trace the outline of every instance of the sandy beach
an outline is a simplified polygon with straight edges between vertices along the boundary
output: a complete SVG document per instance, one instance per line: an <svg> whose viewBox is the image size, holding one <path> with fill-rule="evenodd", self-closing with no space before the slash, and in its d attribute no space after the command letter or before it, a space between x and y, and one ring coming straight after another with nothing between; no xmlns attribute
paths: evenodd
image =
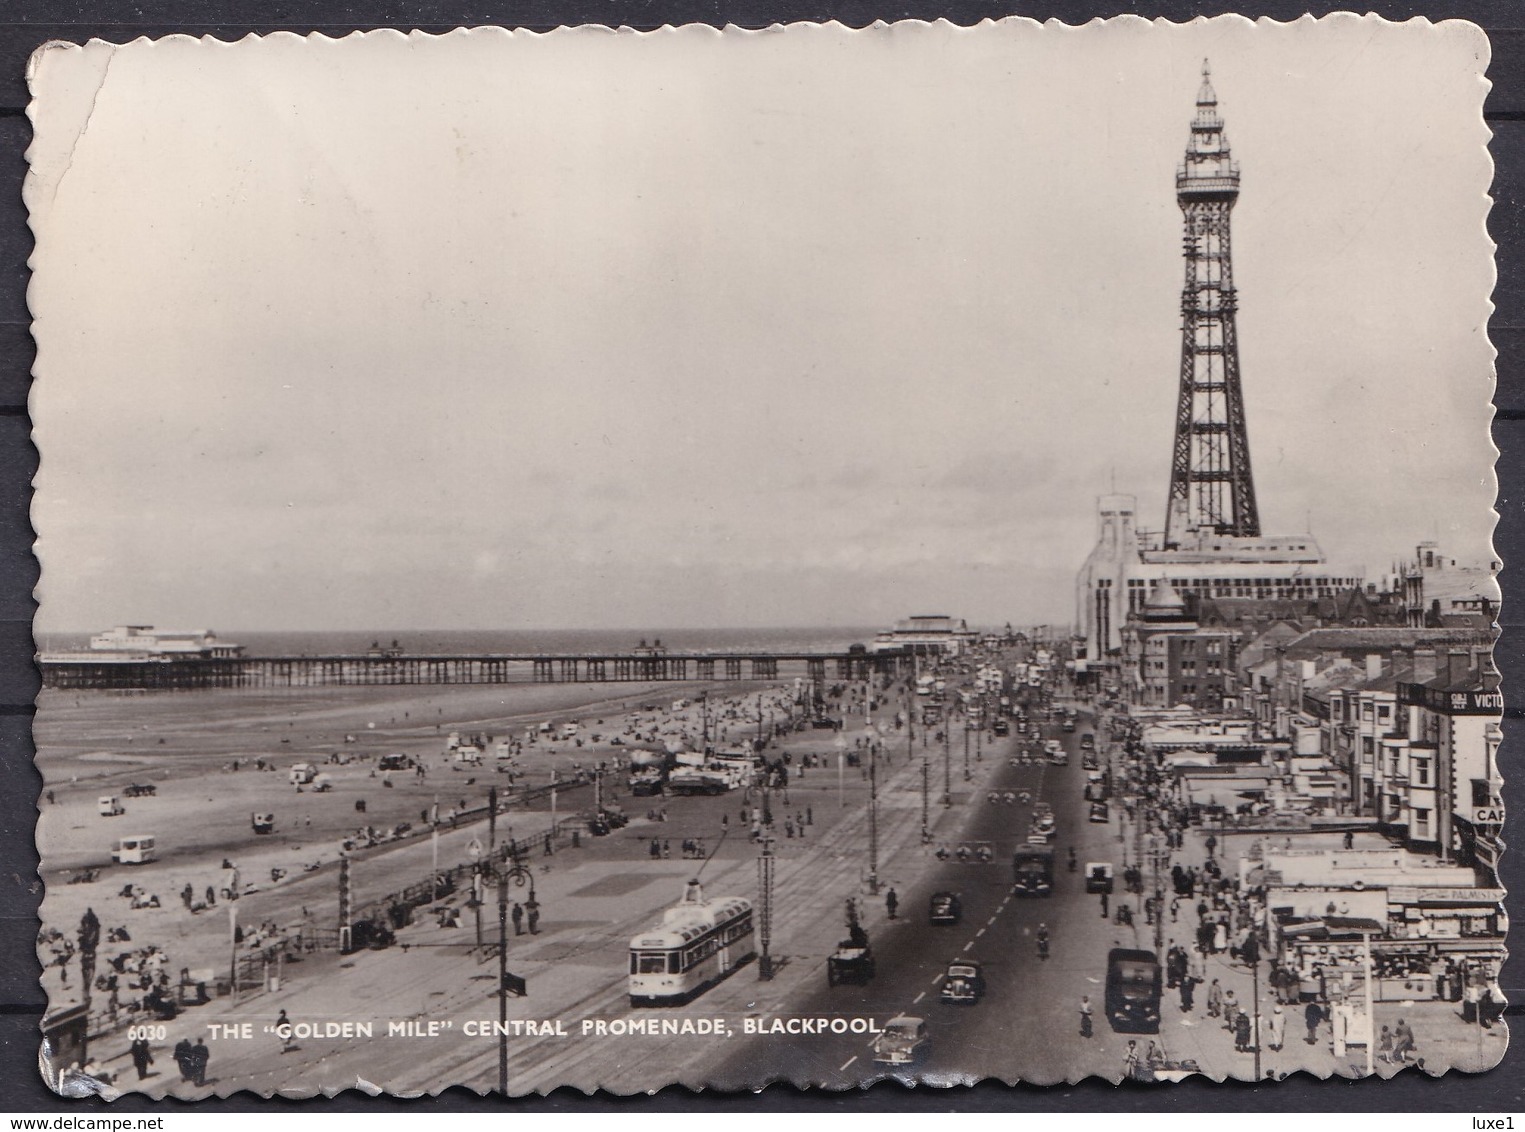
<svg viewBox="0 0 1525 1132"><path fill-rule="evenodd" d="M761 683L721 684L530 685L408 688L321 688L279 692L219 691L136 695L43 692L36 723L37 762L45 781L37 832L46 885L43 924L71 940L87 906L109 927L124 927L131 941L102 947L102 958L152 945L165 950L171 970L226 968L229 926L227 893L236 868L240 923L249 926L336 922L338 862L350 842L357 904L380 899L427 875L434 864L429 819L441 815L440 865L462 861L469 837L485 832L485 822L453 828L450 813L485 806L489 789L568 783L556 796L512 809L500 818L499 835L526 834L593 806L593 787L570 785L579 769L617 768L630 745L642 740L693 746L701 742L706 719L695 699L710 690L710 733L721 742L753 733ZM496 771L491 746L479 766L459 762L447 748L449 734L520 744L512 775ZM110 854L117 838L154 836L158 860L144 865L113 865ZM290 782L290 766L314 763L329 781L322 792ZM42 979L56 1009L78 995L53 966ZM378 771L381 754L406 754L420 768L400 774ZM123 887L134 886L159 906L133 908ZM274 831L256 835L251 820L254 813L273 815ZM98 799L118 798L124 813L102 816ZM62 944L54 938L40 948L48 965ZM69 881L89 868L99 872L88 884ZM153 786L152 795L127 795L133 784ZM579 722L576 737L560 736L564 723ZM610 792L623 791L622 775L612 774Z"/></svg>

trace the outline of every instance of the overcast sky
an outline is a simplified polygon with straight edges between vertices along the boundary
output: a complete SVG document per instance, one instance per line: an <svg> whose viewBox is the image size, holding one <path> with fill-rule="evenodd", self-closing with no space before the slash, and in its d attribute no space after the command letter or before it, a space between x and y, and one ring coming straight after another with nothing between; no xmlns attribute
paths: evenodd
<svg viewBox="0 0 1525 1132"><path fill-rule="evenodd" d="M94 629L122 621L259 629L880 624L914 612L948 612L980 623L1068 621L1075 573L1095 538L1095 497L1112 489L1137 493L1144 525L1163 523L1180 346L1181 220L1173 190L1206 55L1243 183L1233 221L1242 369L1253 465L1266 533L1314 531L1334 563L1377 570L1424 537L1469 560L1486 557L1493 497L1488 312L1486 41L1474 28L1347 19L1282 26L1226 19L1175 29L1131 20L1076 30L1019 23L737 32L503 34L105 45L46 51L34 75L35 389L41 630Z"/></svg>

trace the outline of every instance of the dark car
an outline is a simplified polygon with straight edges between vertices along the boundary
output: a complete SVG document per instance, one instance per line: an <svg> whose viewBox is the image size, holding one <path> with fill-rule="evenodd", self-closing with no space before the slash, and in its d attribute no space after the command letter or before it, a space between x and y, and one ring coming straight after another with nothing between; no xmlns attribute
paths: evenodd
<svg viewBox="0 0 1525 1132"><path fill-rule="evenodd" d="M961 920L961 899L953 892L937 892L929 900L929 922L934 925L955 925Z"/></svg>
<svg viewBox="0 0 1525 1132"><path fill-rule="evenodd" d="M1109 821L1110 817L1108 802L1100 801L1096 801L1091 804L1089 814L1089 821L1095 823L1105 823Z"/></svg>
<svg viewBox="0 0 1525 1132"><path fill-rule="evenodd" d="M940 1001L950 1004L974 1005L981 999L986 989L980 961L973 959L954 959L948 966L940 990Z"/></svg>

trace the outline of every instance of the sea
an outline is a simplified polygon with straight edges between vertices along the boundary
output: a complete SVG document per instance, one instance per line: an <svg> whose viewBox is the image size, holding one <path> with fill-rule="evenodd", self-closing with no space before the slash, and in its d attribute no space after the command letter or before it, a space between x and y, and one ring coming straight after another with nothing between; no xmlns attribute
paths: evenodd
<svg viewBox="0 0 1525 1132"><path fill-rule="evenodd" d="M398 647L407 655L561 654L624 653L642 645L659 645L678 652L842 652L854 644L868 644L880 628L756 628L640 630L387 630L365 631L217 631L218 641L243 645L248 657L330 656L363 654L374 647ZM39 653L68 652L87 649L91 633L45 633L36 636Z"/></svg>

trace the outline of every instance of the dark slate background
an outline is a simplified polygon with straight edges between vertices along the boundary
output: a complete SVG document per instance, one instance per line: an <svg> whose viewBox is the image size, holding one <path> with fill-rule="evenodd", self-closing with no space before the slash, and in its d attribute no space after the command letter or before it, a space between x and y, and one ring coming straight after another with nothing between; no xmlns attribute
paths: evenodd
<svg viewBox="0 0 1525 1132"><path fill-rule="evenodd" d="M22 0L0 6L0 764L8 789L0 790L0 1111L105 1112L104 1101L63 1101L44 1088L37 1070L37 1025L44 1003L33 944L41 891L32 832L41 782L31 761L30 722L38 684L30 632L37 568L30 551L29 498L37 457L30 441L26 406L32 353L25 293L32 242L20 196L30 129L23 69L30 53L47 39L124 41L179 32L228 40L276 30L337 36L378 27L444 32L458 26L496 24L540 30L589 21L645 29L690 22L755 27L781 22L837 20L853 27L879 20L946 18L960 24L1013 15L1078 23L1124 11L1177 21L1232 12L1284 20L1341 10L1340 5L1254 2L1239 6L1145 0L1111 9L1083 0L1001 4L968 0L536 0L499 4L458 0L313 0L252 5L248 0ZM1272 1086L1190 1080L1173 1088L1086 1082L1076 1088L1008 1088L1002 1085L912 1090L891 1082L851 1093L802 1092L777 1085L759 1094L720 1095L670 1088L651 1098L588 1097L571 1090L506 1102L456 1088L431 1101L405 1101L350 1092L315 1104L339 1111L407 1111L426 1103L430 1112L507 1108L517 1112L730 1111L881 1111L1156 1112L1170 1110L1419 1111L1491 1113L1525 1109L1525 1042L1515 1041L1502 1064L1487 1074L1431 1078L1410 1070L1393 1081L1320 1081L1304 1074ZM1524 584L1515 563L1525 558L1525 523L1518 500L1525 495L1525 270L1520 201L1525 188L1525 0L1440 0L1432 5L1375 2L1351 6L1392 18L1467 19L1486 29L1493 44L1486 109L1496 170L1489 230L1497 246L1498 278L1490 333L1498 354L1497 421L1500 524L1495 545L1504 562L1503 636L1497 654L1508 705L1502 758L1511 832L1525 813L1525 771L1517 770L1525 708ZM1525 869L1511 852L1502 867L1512 918L1525 923ZM195 1106L198 1112L276 1110L305 1102L268 1101L247 1093ZM1524 954L1507 966L1502 985L1515 1001L1510 1024L1525 1024ZM114 1115L189 1110L189 1105L130 1097L108 1107Z"/></svg>

